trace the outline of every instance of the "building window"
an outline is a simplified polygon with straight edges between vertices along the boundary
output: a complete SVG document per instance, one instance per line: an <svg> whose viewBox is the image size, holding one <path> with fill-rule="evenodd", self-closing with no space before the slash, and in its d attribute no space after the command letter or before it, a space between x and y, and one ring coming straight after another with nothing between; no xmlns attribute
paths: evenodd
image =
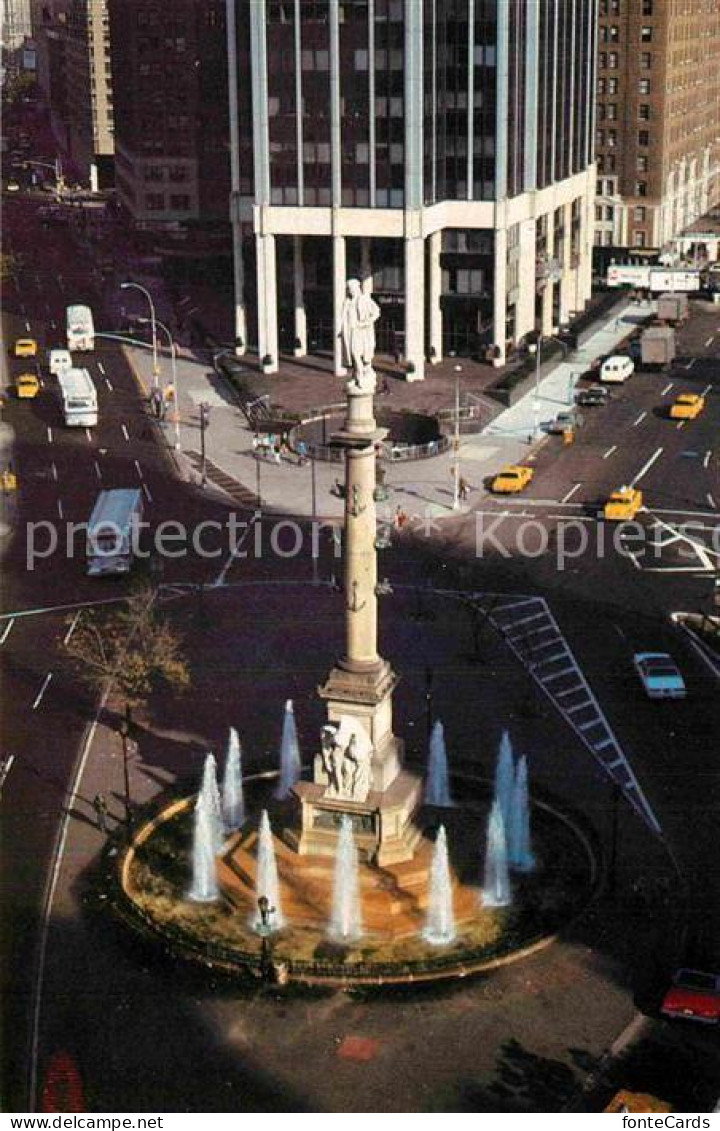
<svg viewBox="0 0 720 1131"><path fill-rule="evenodd" d="M642 95L649 95L651 86L650 79L644 78L638 79L638 92Z"/></svg>
<svg viewBox="0 0 720 1131"><path fill-rule="evenodd" d="M640 120L649 121L650 119L650 105L646 103L640 103L638 106L638 117Z"/></svg>
<svg viewBox="0 0 720 1131"><path fill-rule="evenodd" d="M188 178L188 171L186 167L182 166L171 166L168 171L168 177L171 182L185 182Z"/></svg>
<svg viewBox="0 0 720 1131"><path fill-rule="evenodd" d="M617 143L617 132L614 128L608 131L607 140L608 147L612 148L616 147Z"/></svg>
<svg viewBox="0 0 720 1131"><path fill-rule="evenodd" d="M608 94L613 95L618 93L619 87L619 81L617 77L612 77L608 79Z"/></svg>
<svg viewBox="0 0 720 1131"><path fill-rule="evenodd" d="M646 70L651 69L652 65L652 54L648 52L642 52L640 55L640 68Z"/></svg>
<svg viewBox="0 0 720 1131"><path fill-rule="evenodd" d="M367 50L355 50L355 71L368 71L368 54Z"/></svg>
<svg viewBox="0 0 720 1131"><path fill-rule="evenodd" d="M635 231L634 234L633 244L637 247L646 247L646 233L643 231Z"/></svg>
<svg viewBox="0 0 720 1131"><path fill-rule="evenodd" d="M634 209L634 220L641 223L645 223L647 210L645 206L636 206Z"/></svg>
<svg viewBox="0 0 720 1131"><path fill-rule="evenodd" d="M649 131L645 130L639 130L638 133L638 145L644 147L649 146L650 138Z"/></svg>
<svg viewBox="0 0 720 1131"><path fill-rule="evenodd" d="M647 190L648 186L646 181L636 181L636 191L635 195L641 197L647 196Z"/></svg>
<svg viewBox="0 0 720 1131"><path fill-rule="evenodd" d="M165 199L163 193L153 193L145 195L145 206L148 211L160 211L164 210L165 204Z"/></svg>
<svg viewBox="0 0 720 1131"><path fill-rule="evenodd" d="M176 211L188 211L190 208L190 199L189 195L184 194L170 195L170 209Z"/></svg>
<svg viewBox="0 0 720 1131"><path fill-rule="evenodd" d="M601 52L598 57L599 67L601 69L607 69L607 52Z"/></svg>
<svg viewBox="0 0 720 1131"><path fill-rule="evenodd" d="M653 9L654 5L653 0L642 0L642 16L653 16Z"/></svg>
<svg viewBox="0 0 720 1131"><path fill-rule="evenodd" d="M618 52L610 52L608 56L608 65L609 69L618 69Z"/></svg>
<svg viewBox="0 0 720 1131"><path fill-rule="evenodd" d="M641 42L646 43L652 42L653 38L653 30L652 26L648 25L641 26L640 37Z"/></svg>
<svg viewBox="0 0 720 1131"><path fill-rule="evenodd" d="M617 120L618 115L617 112L618 107L616 103L612 103L607 105L607 118L612 121Z"/></svg>
<svg viewBox="0 0 720 1131"><path fill-rule="evenodd" d="M637 172L647 172L648 168L648 157L643 155L637 157L636 166Z"/></svg>
<svg viewBox="0 0 720 1131"><path fill-rule="evenodd" d="M602 78L598 78L597 87L597 91L598 95L603 95L606 90L606 79L601 77Z"/></svg>

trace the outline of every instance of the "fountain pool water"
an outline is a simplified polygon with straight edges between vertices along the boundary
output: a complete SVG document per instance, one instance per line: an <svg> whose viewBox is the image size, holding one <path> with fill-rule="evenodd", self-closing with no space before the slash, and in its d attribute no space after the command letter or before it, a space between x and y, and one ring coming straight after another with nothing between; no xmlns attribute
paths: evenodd
<svg viewBox="0 0 720 1131"><path fill-rule="evenodd" d="M438 719L435 723L431 734L427 773L425 787L425 804L437 807L451 807L453 803L450 791L447 754L443 723Z"/></svg>
<svg viewBox="0 0 720 1131"><path fill-rule="evenodd" d="M285 705L280 756L280 775L278 785L274 797L279 800L285 799L300 777L301 769L301 760L292 699L288 699Z"/></svg>
<svg viewBox="0 0 720 1131"><path fill-rule="evenodd" d="M497 908L507 906L511 903L511 893L509 875L505 826L499 801L494 800L488 821L483 894L483 906Z"/></svg>
<svg viewBox="0 0 720 1131"><path fill-rule="evenodd" d="M217 899L219 895L216 870L216 857L222 847L223 839L223 828L215 758L209 753L205 759L202 783L195 808L192 853L192 880L188 898L196 902L211 902Z"/></svg>
<svg viewBox="0 0 720 1131"><path fill-rule="evenodd" d="M265 897L268 902L268 917L267 930L280 930L284 924L280 898L280 887L272 831L267 810L262 810L258 836L255 893L258 899ZM258 930L264 926L258 909L254 912L252 921L254 929Z"/></svg>
<svg viewBox="0 0 720 1131"><path fill-rule="evenodd" d="M509 824L515 777L513 751L509 734L506 729L502 735L497 759L495 775L495 786L494 799L499 803L506 831Z"/></svg>
<svg viewBox="0 0 720 1131"><path fill-rule="evenodd" d="M359 866L357 849L355 844L352 821L348 816L342 816L334 869L331 920L329 928L329 936L337 942L347 942L354 941L362 935L363 930L359 883Z"/></svg>
<svg viewBox="0 0 720 1131"><path fill-rule="evenodd" d="M238 829L245 819L245 812L241 757L241 748L237 730L232 726L230 729L222 793L222 812L225 830L228 834Z"/></svg>
<svg viewBox="0 0 720 1131"><path fill-rule="evenodd" d="M536 867L531 845L529 796L527 759L523 755L519 761L516 771L511 806L510 822L508 830L508 856L510 867L521 872L531 872Z"/></svg>
<svg viewBox="0 0 720 1131"><path fill-rule="evenodd" d="M424 939L433 945L448 945L456 939L456 931L453 902L453 894L449 862L446 829L441 825L438 830L429 877L429 900L425 927L422 933Z"/></svg>

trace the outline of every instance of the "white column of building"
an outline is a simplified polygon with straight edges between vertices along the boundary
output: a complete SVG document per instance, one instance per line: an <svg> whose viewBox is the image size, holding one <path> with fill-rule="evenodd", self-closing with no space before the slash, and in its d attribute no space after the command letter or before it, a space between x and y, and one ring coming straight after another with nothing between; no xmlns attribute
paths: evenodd
<svg viewBox="0 0 720 1131"><path fill-rule="evenodd" d="M333 260L332 264L333 282L333 344L334 372L336 376L344 376L345 372L342 353L342 342L339 335L343 305L346 293L346 245L344 236L334 235L332 241Z"/></svg>
<svg viewBox="0 0 720 1131"><path fill-rule="evenodd" d="M253 113L254 117L253 142L255 189L254 227L256 234L258 333L258 351L264 371L268 373L276 372L278 368L277 293L275 236L267 231L267 211L270 205L270 170L268 102L266 23L266 0L255 0L250 9Z"/></svg>
<svg viewBox="0 0 720 1131"><path fill-rule="evenodd" d="M422 127L423 103L422 65L423 61L423 7L414 0L405 0L405 228L404 232L405 296L405 355L408 366L407 380L424 380L425 352L425 286L424 243L421 220L423 202L422 181L423 140Z"/></svg>
<svg viewBox="0 0 720 1131"><path fill-rule="evenodd" d="M554 326L553 319L553 308L554 288L555 284L549 278L542 289L542 307L541 332L543 337L548 337L552 335ZM546 242L546 254L548 262L553 259L555 250L554 212L551 210L547 217Z"/></svg>
<svg viewBox="0 0 720 1131"><path fill-rule="evenodd" d="M443 359L443 321L441 301L442 285L441 255L442 245L442 231L432 232L428 240L429 260L428 271L429 293L429 326L430 360L434 365Z"/></svg>
<svg viewBox="0 0 720 1131"><path fill-rule="evenodd" d="M506 360L506 348L507 328L506 324L507 304L507 230L505 226L500 226L496 223L495 233L494 260L493 328L493 343L498 349L500 356L494 359L493 364L497 366L504 365Z"/></svg>
<svg viewBox="0 0 720 1131"><path fill-rule="evenodd" d="M304 271L302 237L295 234L293 238L293 283L294 305L294 356L298 357L305 356L307 352L307 322L304 295Z"/></svg>
<svg viewBox="0 0 720 1131"><path fill-rule="evenodd" d="M231 182L230 210L233 262L234 320L235 353L240 357L247 348L247 335L244 284L244 273L240 208L240 175L237 53L236 0L227 0L226 9L227 14L228 74Z"/></svg>
<svg viewBox="0 0 720 1131"><path fill-rule="evenodd" d="M518 295L516 306L516 323L515 338L519 341L522 337L535 329L535 309L536 287L535 268L536 254L536 224L533 218L521 222L519 226L519 262Z"/></svg>
<svg viewBox="0 0 720 1131"><path fill-rule="evenodd" d="M575 292L575 272L572 266L571 238L572 228L572 205L569 201L563 207L563 225L564 231L562 261L562 279L560 285L560 321L561 325L569 323L571 306L574 300Z"/></svg>
<svg viewBox="0 0 720 1131"><path fill-rule="evenodd" d="M261 227L256 234L258 309L258 354L265 374L277 372L279 367L278 359L277 278L275 236L264 232Z"/></svg>
<svg viewBox="0 0 720 1131"><path fill-rule="evenodd" d="M373 287L373 272L371 254L371 240L367 237L361 237L361 275L367 289L372 293Z"/></svg>
<svg viewBox="0 0 720 1131"><path fill-rule="evenodd" d="M588 169L583 220L583 259L581 267L582 287L582 310L592 296L592 267L594 240L596 191L597 187L597 174L595 164Z"/></svg>

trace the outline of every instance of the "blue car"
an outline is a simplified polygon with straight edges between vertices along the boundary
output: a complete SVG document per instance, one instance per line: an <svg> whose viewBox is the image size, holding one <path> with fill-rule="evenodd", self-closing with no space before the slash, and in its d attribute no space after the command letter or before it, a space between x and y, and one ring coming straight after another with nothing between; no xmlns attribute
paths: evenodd
<svg viewBox="0 0 720 1131"><path fill-rule="evenodd" d="M686 697L686 688L684 680L677 666L668 653L643 652L634 654L634 665L646 693L650 699L677 699Z"/></svg>

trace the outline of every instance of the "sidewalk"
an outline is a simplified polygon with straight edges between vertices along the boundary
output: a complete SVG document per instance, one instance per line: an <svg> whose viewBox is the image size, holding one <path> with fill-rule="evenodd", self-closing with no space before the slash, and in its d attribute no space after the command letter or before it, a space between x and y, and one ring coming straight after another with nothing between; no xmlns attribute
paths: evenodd
<svg viewBox="0 0 720 1131"><path fill-rule="evenodd" d="M316 517L339 519L343 513L343 503L332 491L336 480L342 477L342 465L320 462L299 467L295 455L286 456L279 465L271 458L256 458L252 445L253 435L224 381L206 364L185 358L177 362L181 422L180 441L182 451L196 468L200 451L200 403L210 405L209 424L206 433L206 453L212 464L242 486L248 496L259 496L264 510L308 516L313 514L313 482L315 478ZM538 399L532 390L516 405L502 412L482 433L461 437L460 469L471 490L463 510L472 510L488 495L483 482L507 463L527 461L546 437L542 427L573 402L575 383L595 359L611 352L636 324L652 313L653 305L630 303L599 328L583 347L555 366L540 382ZM389 520L398 505L410 515L436 520L453 514L453 453L447 452L431 459L387 465L388 501L378 506L380 520ZM136 372L149 388L153 376L149 351L128 347L127 353ZM169 420L163 424L170 446L175 442L174 424ZM169 359L163 358L163 382L170 379Z"/></svg>

